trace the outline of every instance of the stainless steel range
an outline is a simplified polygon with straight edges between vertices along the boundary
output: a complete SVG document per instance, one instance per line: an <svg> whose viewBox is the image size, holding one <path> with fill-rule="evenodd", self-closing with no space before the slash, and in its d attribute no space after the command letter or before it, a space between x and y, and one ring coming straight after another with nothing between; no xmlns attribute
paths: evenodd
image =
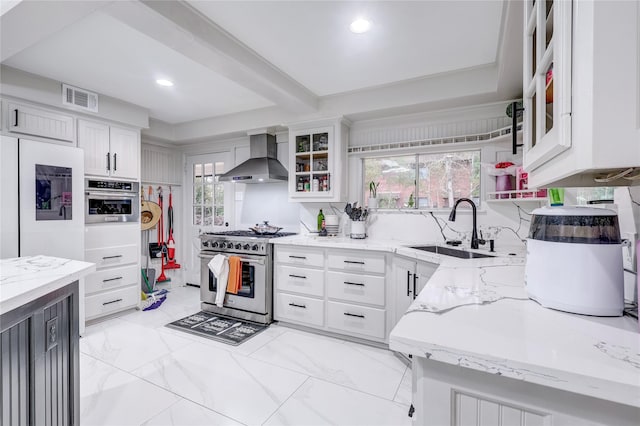
<svg viewBox="0 0 640 426"><path fill-rule="evenodd" d="M201 245L200 257L201 261L201 306L203 310L259 323L267 324L272 321L273 293L273 244L269 243L271 239L296 234L290 233L265 234L260 235L250 231L229 231L216 233L204 233L200 235ZM233 255L240 257L242 264L242 285L237 294L227 293L222 307L218 307L215 303L216 294L218 290L217 280L208 267L210 260L218 254ZM222 285L226 292L227 282Z"/></svg>

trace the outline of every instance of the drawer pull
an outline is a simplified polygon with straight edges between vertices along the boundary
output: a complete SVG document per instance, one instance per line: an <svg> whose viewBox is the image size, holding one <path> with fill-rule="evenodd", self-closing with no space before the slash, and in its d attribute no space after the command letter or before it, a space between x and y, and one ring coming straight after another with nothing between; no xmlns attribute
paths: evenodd
<svg viewBox="0 0 640 426"><path fill-rule="evenodd" d="M112 281L120 280L124 278L121 276L119 277L117 277L108 279L104 279L103 281L104 283Z"/></svg>
<svg viewBox="0 0 640 426"><path fill-rule="evenodd" d="M304 256L299 256L289 255L289 258L297 259L301 259L306 260L306 257Z"/></svg>
<svg viewBox="0 0 640 426"><path fill-rule="evenodd" d="M101 258L104 260L118 258L120 258L124 256L122 255L115 255L111 256L107 256Z"/></svg>
<svg viewBox="0 0 640 426"><path fill-rule="evenodd" d="M18 127L19 123L19 113L18 109L15 109L14 112L15 113L14 120L14 127Z"/></svg>
<svg viewBox="0 0 640 426"><path fill-rule="evenodd" d="M359 283L344 281L344 284L358 286L365 286L365 284L363 283Z"/></svg>
<svg viewBox="0 0 640 426"><path fill-rule="evenodd" d="M350 312L345 312L344 315L346 316L362 318L364 319L365 317L364 315L356 314L348 313Z"/></svg>
<svg viewBox="0 0 640 426"><path fill-rule="evenodd" d="M363 265L366 263L363 261L356 261L344 260L344 263L351 264L356 264Z"/></svg>
<svg viewBox="0 0 640 426"><path fill-rule="evenodd" d="M308 277L304 276L291 274L289 274L289 277L296 278L306 279Z"/></svg>
<svg viewBox="0 0 640 426"><path fill-rule="evenodd" d="M119 302L123 300L121 297L120 299L112 300L114 301L105 302L104 301L103 306L107 306L106 305L115 303Z"/></svg>
<svg viewBox="0 0 640 426"><path fill-rule="evenodd" d="M306 305L302 305L293 303L289 303L289 306L295 307L302 308L306 309Z"/></svg>

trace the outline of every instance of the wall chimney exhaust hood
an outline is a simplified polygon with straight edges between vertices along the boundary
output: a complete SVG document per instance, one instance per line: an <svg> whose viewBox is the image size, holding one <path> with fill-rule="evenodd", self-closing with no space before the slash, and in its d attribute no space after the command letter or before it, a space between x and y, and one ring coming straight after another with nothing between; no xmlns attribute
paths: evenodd
<svg viewBox="0 0 640 426"><path fill-rule="evenodd" d="M275 136L268 134L256 134L250 136L250 159L244 162L227 172L219 176L219 181L228 182L251 183L265 183L282 182L288 180L288 173L284 166L277 159L277 145Z"/></svg>

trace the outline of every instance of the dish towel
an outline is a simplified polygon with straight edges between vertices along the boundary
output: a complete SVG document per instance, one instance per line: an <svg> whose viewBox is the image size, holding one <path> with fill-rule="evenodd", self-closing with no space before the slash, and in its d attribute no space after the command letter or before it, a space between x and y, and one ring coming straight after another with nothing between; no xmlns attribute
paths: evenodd
<svg viewBox="0 0 640 426"><path fill-rule="evenodd" d="M226 292L224 291L220 291L221 289L220 283L226 283L228 279L229 271L229 265L226 256L219 254L214 256L208 264L209 269L214 275L216 279L218 284L216 293L215 304L219 307L223 307L224 299Z"/></svg>
<svg viewBox="0 0 640 426"><path fill-rule="evenodd" d="M242 286L242 264L240 256L230 256L228 260L229 262L229 275L228 279L227 292L233 294L237 294Z"/></svg>

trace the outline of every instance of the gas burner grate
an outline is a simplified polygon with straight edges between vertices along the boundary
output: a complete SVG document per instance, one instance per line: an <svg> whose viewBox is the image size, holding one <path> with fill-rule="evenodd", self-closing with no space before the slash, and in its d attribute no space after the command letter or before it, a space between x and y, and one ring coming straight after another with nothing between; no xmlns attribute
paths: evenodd
<svg viewBox="0 0 640 426"><path fill-rule="evenodd" d="M296 235L295 233L287 232L281 232L274 234L257 234L252 231L237 230L235 231L209 232L203 233L204 235L221 236L231 236L244 237L267 238L275 238Z"/></svg>

